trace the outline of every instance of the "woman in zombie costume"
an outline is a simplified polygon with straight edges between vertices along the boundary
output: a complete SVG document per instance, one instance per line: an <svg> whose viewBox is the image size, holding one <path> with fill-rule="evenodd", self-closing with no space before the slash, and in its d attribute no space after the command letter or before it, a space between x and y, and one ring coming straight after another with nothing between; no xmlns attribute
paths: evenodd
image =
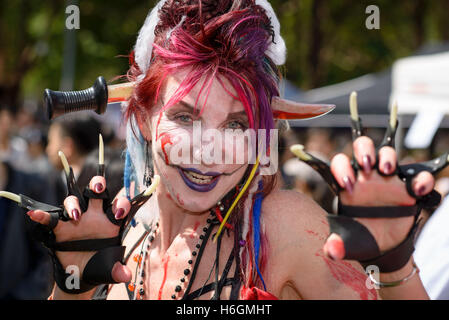
<svg viewBox="0 0 449 320"><path fill-rule="evenodd" d="M267 129L261 140L270 145L270 130L275 128L274 118L293 118L294 111L281 113L273 105L279 95L280 66L285 62L285 48L278 21L270 5L264 0L216 1L200 0L168 1L160 1L146 19L131 57L131 66L127 76L134 84L132 93L124 107L128 130L124 193L118 194L111 205L100 159L99 173L82 193L73 186L73 174L66 168L70 196L64 201L64 209L47 207L23 196L16 200L29 210L30 219L40 223L40 238L50 249L54 260L56 284L52 299L367 299L388 298L427 298L411 256L420 208L438 204L439 198L433 188L433 174L447 165L447 154L430 163L399 166L393 146L397 122L392 116L384 141L377 149L370 138L364 136L356 110L352 110L354 156L352 160L341 154L335 156L329 166L308 154L297 145L291 149L296 155L319 172L339 197L338 215L329 215L303 194L276 189L274 175L263 174L262 145L248 142L242 146L235 143L220 144L215 140L195 140L194 125L200 122L202 130L213 129L221 135L231 129L239 139L247 130ZM231 163L204 160L205 151L211 144L225 156L231 154ZM80 286L69 285L72 276L63 272L71 265L78 266L81 275ZM367 286L365 267L380 272L371 276L373 282ZM236 155L243 155L244 163L235 161Z"/></svg>

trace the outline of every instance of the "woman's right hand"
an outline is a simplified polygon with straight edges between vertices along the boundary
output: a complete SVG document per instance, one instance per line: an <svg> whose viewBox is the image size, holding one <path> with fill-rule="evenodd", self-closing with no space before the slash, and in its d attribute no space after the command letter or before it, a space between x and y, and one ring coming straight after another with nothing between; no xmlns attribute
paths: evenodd
<svg viewBox="0 0 449 320"><path fill-rule="evenodd" d="M111 238L118 236L120 227L111 222L103 211L103 199L90 199L88 205L88 210L82 213L79 203L78 198L74 196L68 196L64 201L64 207L70 217L69 221L59 221L53 231L56 238L56 242L61 242L78 240ZM74 252L76 251L68 252L56 251L56 255L65 270L69 266L77 266L81 277L86 264L95 253L94 251ZM127 198L123 196L117 196L112 203L112 211L117 220L122 220L128 215L131 205ZM130 270L119 262L116 262L112 270L112 276L115 281L120 282L130 282L132 274ZM94 176L89 183L89 188L95 193L100 194L106 189L106 179L102 176ZM32 220L43 225L48 225L50 222L50 214L40 210L34 210L27 213Z"/></svg>

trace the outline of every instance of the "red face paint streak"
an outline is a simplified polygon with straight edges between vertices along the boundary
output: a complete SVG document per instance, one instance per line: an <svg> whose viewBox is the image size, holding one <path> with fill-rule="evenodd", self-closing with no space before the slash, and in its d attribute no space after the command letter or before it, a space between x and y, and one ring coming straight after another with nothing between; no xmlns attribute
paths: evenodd
<svg viewBox="0 0 449 320"><path fill-rule="evenodd" d="M166 197L170 200L172 200L172 198L170 194L168 193L167 192Z"/></svg>
<svg viewBox="0 0 449 320"><path fill-rule="evenodd" d="M179 194L176 195L177 201L180 203L178 204L184 205L184 201L180 198Z"/></svg>
<svg viewBox="0 0 449 320"><path fill-rule="evenodd" d="M158 139L158 129L162 116L162 112L160 112L158 120L156 126L156 142Z"/></svg>
<svg viewBox="0 0 449 320"><path fill-rule="evenodd" d="M161 147L164 154L166 164L168 165L169 164L168 157L166 152L165 147L167 144L173 144L171 138L171 137L168 133L164 133L160 135L161 141Z"/></svg>
<svg viewBox="0 0 449 320"><path fill-rule="evenodd" d="M190 234L190 238L193 239L195 237L197 228L198 228L200 224L201 223L197 221L196 223L195 221L195 225L194 225L192 233Z"/></svg>
<svg viewBox="0 0 449 320"><path fill-rule="evenodd" d="M164 267L164 274L161 286L159 290L158 296L158 300L161 300L162 296L163 288L164 288L167 276L167 271L169 259L169 256L167 256L167 257L163 259Z"/></svg>
<svg viewBox="0 0 449 320"><path fill-rule="evenodd" d="M343 261L333 261L329 259L324 256L321 250L314 255L321 257L325 262L329 268L333 277L340 282L344 284L352 289L357 292L362 300L377 300L377 291L374 289L367 289L366 284L367 275L354 268L352 265L347 262Z"/></svg>

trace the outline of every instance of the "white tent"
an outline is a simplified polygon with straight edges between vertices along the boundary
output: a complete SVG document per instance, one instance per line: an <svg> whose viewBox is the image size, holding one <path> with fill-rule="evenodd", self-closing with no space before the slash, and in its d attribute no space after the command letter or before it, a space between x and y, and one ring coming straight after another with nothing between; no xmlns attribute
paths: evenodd
<svg viewBox="0 0 449 320"><path fill-rule="evenodd" d="M449 113L449 52L420 56L416 56L399 59L394 63L392 73L392 93L391 98L397 101L399 106L398 113L402 114L419 113L423 111L428 112L434 111L438 112Z"/></svg>
<svg viewBox="0 0 449 320"><path fill-rule="evenodd" d="M449 51L441 53L403 58L395 62L392 69L392 86L391 101L397 101L398 105L398 113L402 115L413 114L417 114L405 139L405 146L409 148L425 148L429 146L445 115L449 113Z"/></svg>

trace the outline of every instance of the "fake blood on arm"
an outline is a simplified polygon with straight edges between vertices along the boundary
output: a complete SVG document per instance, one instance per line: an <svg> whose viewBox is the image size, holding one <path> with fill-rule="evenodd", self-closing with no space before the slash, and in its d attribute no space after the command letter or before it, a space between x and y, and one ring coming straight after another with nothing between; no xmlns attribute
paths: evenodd
<svg viewBox="0 0 449 320"><path fill-rule="evenodd" d="M315 255L322 258L326 264L330 271L332 276L338 281L349 287L356 292L357 292L362 300L377 300L377 293L376 289L367 289L366 283L367 275L361 272L355 268L349 263L345 261L333 261L324 256L322 249L315 254Z"/></svg>

